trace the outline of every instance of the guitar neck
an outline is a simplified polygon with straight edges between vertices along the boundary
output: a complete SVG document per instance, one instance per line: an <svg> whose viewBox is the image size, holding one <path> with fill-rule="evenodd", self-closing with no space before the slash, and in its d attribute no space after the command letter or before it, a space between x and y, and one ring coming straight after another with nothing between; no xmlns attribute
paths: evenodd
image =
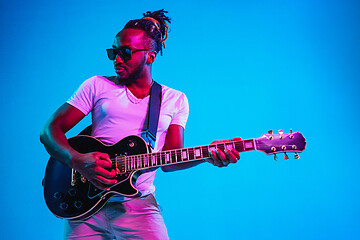
<svg viewBox="0 0 360 240"><path fill-rule="evenodd" d="M224 143L207 145L195 147L171 150L153 153L142 154L138 155L124 156L118 156L114 163L115 167L119 169L121 173L125 173L130 171L146 169L187 162L202 160L209 158L210 156L209 152L217 148L221 150L230 149L235 149L239 152L251 151L256 149L255 139L246 139L248 140L231 141Z"/></svg>

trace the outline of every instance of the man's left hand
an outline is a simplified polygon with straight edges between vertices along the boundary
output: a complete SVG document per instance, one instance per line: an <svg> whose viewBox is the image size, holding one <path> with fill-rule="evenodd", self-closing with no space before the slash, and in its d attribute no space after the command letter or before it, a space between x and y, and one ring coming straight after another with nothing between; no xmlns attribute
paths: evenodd
<svg viewBox="0 0 360 240"><path fill-rule="evenodd" d="M240 159L240 155L238 151L233 148L229 149L226 149L223 151L219 149L215 149L215 150L209 152L211 158L206 159L206 161L218 167L223 167L227 166L231 163L235 163ZM212 142L212 144L218 144L236 141L240 141L242 139L240 138L236 138L232 139Z"/></svg>

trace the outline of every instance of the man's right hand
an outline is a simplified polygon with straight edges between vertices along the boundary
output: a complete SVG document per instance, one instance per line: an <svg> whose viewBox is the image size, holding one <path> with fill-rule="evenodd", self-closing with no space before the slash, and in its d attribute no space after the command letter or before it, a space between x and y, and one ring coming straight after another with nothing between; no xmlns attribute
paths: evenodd
<svg viewBox="0 0 360 240"><path fill-rule="evenodd" d="M90 153L82 154L80 153L75 155L71 160L71 167L76 170L96 187L103 190L109 190L109 187L117 183L116 178L115 180L116 174L116 169L107 170L112 167L112 163L108 155L109 154L98 152L92 152Z"/></svg>

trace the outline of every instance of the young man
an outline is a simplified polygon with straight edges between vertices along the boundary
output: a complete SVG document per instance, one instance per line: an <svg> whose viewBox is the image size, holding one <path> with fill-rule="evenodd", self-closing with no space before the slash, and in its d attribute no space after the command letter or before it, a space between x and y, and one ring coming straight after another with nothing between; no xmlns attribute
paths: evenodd
<svg viewBox="0 0 360 240"><path fill-rule="evenodd" d="M116 175L119 171L114 169L110 170L112 163L107 153L95 152L83 154L76 151L69 145L64 134L91 112L93 122L91 135L103 142L110 145L129 135L136 135L144 137L150 89L153 83L151 72L152 64L155 60L158 53L162 53L162 48L167 37L168 27L166 22L170 23L170 19L165 15L166 11L161 10L153 12L147 12L142 19L130 20L116 36L112 49L107 50L109 58L113 61L117 77L104 77L96 76L86 80L72 97L53 114L44 127L41 134L41 141L52 156L73 168L98 188L106 190L112 185L116 184ZM153 184L156 170L140 175L136 182L137 189L142 193L142 197L135 199L129 199L119 196L114 197L96 214L85 220L66 220L65 239L141 239L168 239L167 231L159 209L153 195L155 188ZM154 152L182 148L184 143L184 129L188 116L188 102L184 94L168 87L162 86L161 108ZM221 167L237 161L240 157L238 151L230 150L226 152L217 150L210 153L213 157L206 160L214 165ZM166 172L188 168L200 164L202 161L163 166L162 170Z"/></svg>

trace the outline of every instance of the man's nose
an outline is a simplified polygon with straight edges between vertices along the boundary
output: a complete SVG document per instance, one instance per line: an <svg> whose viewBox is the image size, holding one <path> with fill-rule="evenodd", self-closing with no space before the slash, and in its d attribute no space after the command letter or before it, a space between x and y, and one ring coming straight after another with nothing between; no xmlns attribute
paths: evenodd
<svg viewBox="0 0 360 240"><path fill-rule="evenodd" d="M116 63L124 63L123 59L121 58L119 54L117 54L115 59Z"/></svg>

